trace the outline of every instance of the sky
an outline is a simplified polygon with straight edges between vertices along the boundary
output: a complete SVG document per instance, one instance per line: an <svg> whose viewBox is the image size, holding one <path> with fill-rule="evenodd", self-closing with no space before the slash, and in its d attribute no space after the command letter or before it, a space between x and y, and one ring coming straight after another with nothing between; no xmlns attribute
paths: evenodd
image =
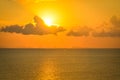
<svg viewBox="0 0 120 80"><path fill-rule="evenodd" d="M0 34L0 48L120 48L120 11L119 6L120 0L0 0L0 29L1 27Z"/></svg>

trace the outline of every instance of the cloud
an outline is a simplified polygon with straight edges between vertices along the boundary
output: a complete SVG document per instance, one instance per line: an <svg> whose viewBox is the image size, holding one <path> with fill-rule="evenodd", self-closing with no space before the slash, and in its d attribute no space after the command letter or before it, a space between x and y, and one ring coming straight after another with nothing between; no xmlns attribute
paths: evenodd
<svg viewBox="0 0 120 80"><path fill-rule="evenodd" d="M67 36L75 36L75 37L79 36L77 37L82 36L91 36L89 35L96 37L120 37L120 19L116 16L112 16L109 21L109 23L105 23L98 27L90 28L92 27L83 26L85 27L76 27L78 28L75 27L69 31L68 30Z"/></svg>
<svg viewBox="0 0 120 80"><path fill-rule="evenodd" d="M37 16L35 16L34 19L35 25L34 25L31 23L27 24L24 26L14 25L10 26L6 26L1 29L1 32L8 32L13 33L13 32L17 33L21 33L25 35L34 34L35 35L39 35L52 34L57 34L58 32L62 32L66 30L62 27L59 27L54 25L50 27L47 26L42 19Z"/></svg>
<svg viewBox="0 0 120 80"><path fill-rule="evenodd" d="M111 27L110 25L108 25L104 26L103 30L102 28L100 32L94 30L94 32L92 32L92 35L95 37L120 37L120 19L116 16L112 16L110 20ZM106 30L106 26L108 26L107 28ZM101 25L101 27L102 27L102 26Z"/></svg>
<svg viewBox="0 0 120 80"><path fill-rule="evenodd" d="M1 32L12 32L10 33L14 32L19 33L22 31L22 27L18 25L14 25L10 26L6 26L6 27L1 29Z"/></svg>
<svg viewBox="0 0 120 80"><path fill-rule="evenodd" d="M92 29L86 26L82 27L78 27L75 29L70 30L67 34L67 36L89 36L91 31L92 31Z"/></svg>
<svg viewBox="0 0 120 80"><path fill-rule="evenodd" d="M67 32L67 34L65 33L67 36L76 36L74 37L87 36L85 37L92 35L90 36L97 37L120 37L120 18L119 18L116 16L112 16L109 21L109 22L102 25L101 26L92 28L87 26L79 27L74 27L68 31ZM2 27L1 32L8 32L13 33L13 32L17 33L21 33L25 35L33 34L34 35L40 35L53 34L57 35L57 33L66 31L66 29L65 29L62 27L53 25L50 27L47 26L42 19L37 16L36 17L35 15L34 20L35 25L34 25L31 23L24 25L25 26L14 25Z"/></svg>
<svg viewBox="0 0 120 80"><path fill-rule="evenodd" d="M116 29L109 31L102 30L104 31L98 32L93 32L93 36L96 37L120 37L120 30L114 30Z"/></svg>
<svg viewBox="0 0 120 80"><path fill-rule="evenodd" d="M119 27L120 29L120 19L116 16L112 16L110 20L110 21L114 27Z"/></svg>

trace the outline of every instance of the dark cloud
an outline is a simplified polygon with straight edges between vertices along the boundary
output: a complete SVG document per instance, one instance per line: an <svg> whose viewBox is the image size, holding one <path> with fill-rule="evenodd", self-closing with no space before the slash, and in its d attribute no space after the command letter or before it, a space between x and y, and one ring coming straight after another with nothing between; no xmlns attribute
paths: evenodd
<svg viewBox="0 0 120 80"><path fill-rule="evenodd" d="M93 29L90 27L84 26L86 27L80 27L71 29L67 34L67 36L91 36L89 35L96 37L120 37L120 19L116 16L112 16L110 19L109 23L105 23L102 25L98 27L95 28L97 29Z"/></svg>
<svg viewBox="0 0 120 80"><path fill-rule="evenodd" d="M12 26L7 26L2 28L1 31L2 32L10 32L13 33L11 32L21 33L22 29L22 26L16 25L10 25Z"/></svg>
<svg viewBox="0 0 120 80"><path fill-rule="evenodd" d="M110 20L111 24L115 27L119 27L120 29L120 19L116 16L112 16Z"/></svg>
<svg viewBox="0 0 120 80"><path fill-rule="evenodd" d="M110 20L110 24L112 25L108 25L104 26L104 30L103 28L100 32L96 31L92 32L92 35L96 37L120 37L120 19L118 18L116 17L118 16L112 16ZM106 28L105 30L106 26L108 26L107 29ZM101 25L101 27L102 27L102 26Z"/></svg>
<svg viewBox="0 0 120 80"><path fill-rule="evenodd" d="M120 37L120 30L116 30L106 31L104 30L100 32L93 32L93 36L96 37Z"/></svg>
<svg viewBox="0 0 120 80"><path fill-rule="evenodd" d="M73 30L72 28L69 32L68 30L66 35L69 36L91 36L89 35L96 37L120 37L120 18L119 18L116 16L112 16L110 19L109 23L106 23L98 27L95 28L97 29L94 29L90 27L85 26L83 27L73 27ZM57 35L58 32L62 32L66 30L64 28L59 26L60 27L58 27L54 25L50 27L47 26L42 19L37 16L36 17L35 15L34 20L35 25L34 25L31 23L27 24L24 26L14 25L10 26L6 26L1 29L1 32L8 32L13 33L13 32L17 33L21 33L25 35L33 34L34 35L42 35L49 34L53 34Z"/></svg>
<svg viewBox="0 0 120 80"><path fill-rule="evenodd" d="M79 27L75 29L70 30L67 34L67 36L89 36L89 35L92 30L92 29L86 26L82 27Z"/></svg>
<svg viewBox="0 0 120 80"><path fill-rule="evenodd" d="M45 24L43 20L37 16L35 16L34 19L35 25L34 25L31 23L27 24L24 26L15 25L3 27L1 30L1 32L8 32L13 33L13 32L17 33L21 33L25 35L31 34L38 35L52 34L57 34L58 32L62 32L66 30L62 27L58 27L53 25L54 26L49 27Z"/></svg>

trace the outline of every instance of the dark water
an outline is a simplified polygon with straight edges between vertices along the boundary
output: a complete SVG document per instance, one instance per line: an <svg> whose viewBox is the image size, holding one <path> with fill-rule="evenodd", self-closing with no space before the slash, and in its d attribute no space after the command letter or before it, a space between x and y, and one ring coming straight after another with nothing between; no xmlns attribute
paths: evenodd
<svg viewBox="0 0 120 80"><path fill-rule="evenodd" d="M68 49L70 50L64 49L22 49L0 49L0 80L120 80L120 49L78 49Z"/></svg>

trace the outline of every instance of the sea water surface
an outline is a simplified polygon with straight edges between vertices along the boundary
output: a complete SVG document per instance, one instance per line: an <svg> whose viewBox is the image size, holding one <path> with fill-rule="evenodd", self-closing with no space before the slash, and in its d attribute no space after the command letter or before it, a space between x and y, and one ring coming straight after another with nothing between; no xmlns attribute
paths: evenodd
<svg viewBox="0 0 120 80"><path fill-rule="evenodd" d="M0 80L120 80L120 49L0 49Z"/></svg>

